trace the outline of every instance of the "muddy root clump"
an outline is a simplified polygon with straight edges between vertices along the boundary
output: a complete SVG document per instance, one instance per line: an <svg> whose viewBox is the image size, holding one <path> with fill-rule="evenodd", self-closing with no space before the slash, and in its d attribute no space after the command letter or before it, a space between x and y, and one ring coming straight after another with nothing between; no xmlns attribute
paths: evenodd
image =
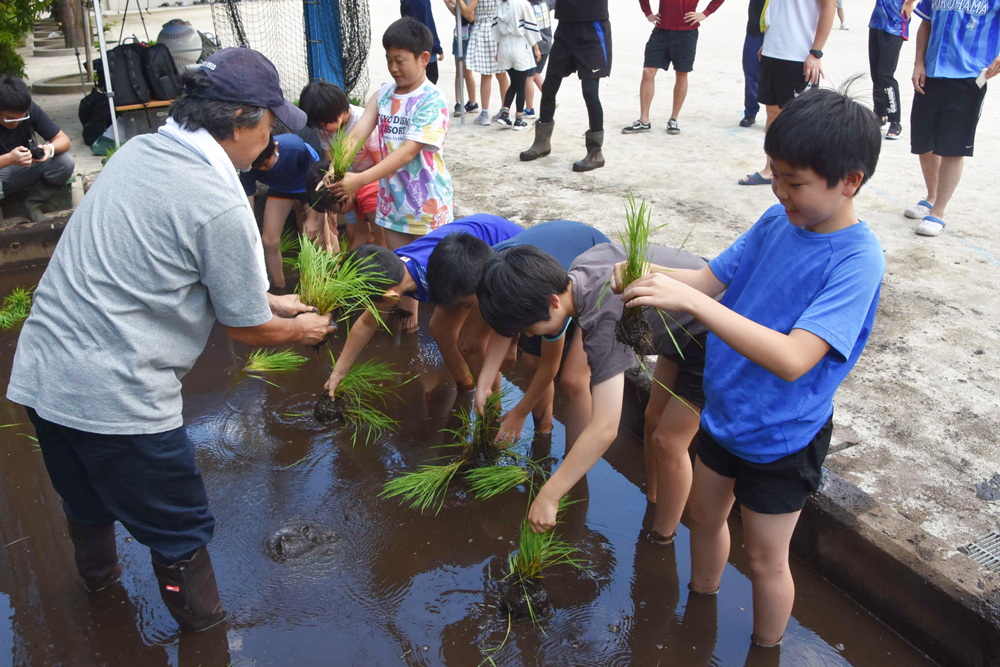
<svg viewBox="0 0 1000 667"><path fill-rule="evenodd" d="M322 393L317 401L314 410L314 417L319 423L326 424L335 422L342 419L344 415L345 405L343 399L339 398L333 400L329 398L328 394Z"/></svg>
<svg viewBox="0 0 1000 667"><path fill-rule="evenodd" d="M265 550L270 558L278 563L303 557L317 548L335 541L339 539L339 535L335 532L308 523L304 523L280 528L265 541Z"/></svg>
<svg viewBox="0 0 1000 667"><path fill-rule="evenodd" d="M656 350L653 344L653 334L651 326L643 317L641 308L637 308L626 311L615 325L615 334L616 340L631 348L636 354L646 356L655 354Z"/></svg>
<svg viewBox="0 0 1000 667"><path fill-rule="evenodd" d="M541 580L535 579L522 579L518 578L511 581L502 599L502 610L510 615L513 620L531 620L535 621L545 617L552 611L552 606L548 598L547 592Z"/></svg>

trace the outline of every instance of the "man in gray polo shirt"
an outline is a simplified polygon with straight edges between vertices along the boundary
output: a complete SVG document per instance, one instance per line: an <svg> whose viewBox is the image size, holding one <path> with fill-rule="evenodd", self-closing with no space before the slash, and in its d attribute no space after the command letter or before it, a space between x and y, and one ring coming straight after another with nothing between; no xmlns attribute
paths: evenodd
<svg viewBox="0 0 1000 667"><path fill-rule="evenodd" d="M185 76L185 95L173 104L167 130L133 138L115 154L70 220L35 293L34 305L18 341L7 398L25 406L35 427L52 484L63 500L78 569L91 592L108 586L120 577L113 523L119 520L139 542L149 547L162 599L183 630L204 630L225 619L207 547L215 529L203 482L182 419L181 380L202 352L215 320L222 322L231 338L253 345L320 342L329 331L329 322L293 297L268 295L259 234L235 170L247 169L266 144L277 119L294 131L305 126L305 114L284 100L275 67L259 53L243 48L218 50L198 71Z"/></svg>

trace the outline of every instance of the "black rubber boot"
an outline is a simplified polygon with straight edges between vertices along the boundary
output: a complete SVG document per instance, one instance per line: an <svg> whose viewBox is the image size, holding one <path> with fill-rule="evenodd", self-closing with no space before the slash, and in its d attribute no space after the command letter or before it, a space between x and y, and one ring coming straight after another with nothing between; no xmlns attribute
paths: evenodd
<svg viewBox="0 0 1000 667"><path fill-rule="evenodd" d="M117 555L114 524L95 525L85 525L68 522L68 532L74 547L78 572L84 580L86 588L90 593L102 590L120 579L121 571Z"/></svg>
<svg viewBox="0 0 1000 667"><path fill-rule="evenodd" d="M551 150L550 140L554 127L554 121L545 123L538 121L535 124L535 138L531 147L525 151L520 153L520 161L531 161L550 154Z"/></svg>
<svg viewBox="0 0 1000 667"><path fill-rule="evenodd" d="M26 217L33 222L41 222L48 219L42 211L41 206L50 199L65 190L65 186L54 186L49 184L44 181L40 181L29 190L24 200L23 211Z"/></svg>
<svg viewBox="0 0 1000 667"><path fill-rule="evenodd" d="M159 586L160 595L168 609L182 630L200 632L216 625L226 618L226 613L222 608L213 567L207 548L201 547L192 557L169 566L160 563L154 555L152 561L154 570Z"/></svg>
<svg viewBox="0 0 1000 667"><path fill-rule="evenodd" d="M585 140L587 151L586 157L582 160L578 161L573 164L573 171L578 172L584 172L603 167L605 163L601 150L603 145L604 131L594 132L588 130L585 134Z"/></svg>

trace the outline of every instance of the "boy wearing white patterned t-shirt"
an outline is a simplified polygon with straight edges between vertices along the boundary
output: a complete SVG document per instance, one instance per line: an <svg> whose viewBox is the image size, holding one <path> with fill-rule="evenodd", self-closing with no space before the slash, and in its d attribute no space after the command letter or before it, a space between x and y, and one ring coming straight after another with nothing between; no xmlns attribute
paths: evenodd
<svg viewBox="0 0 1000 667"><path fill-rule="evenodd" d="M383 84L367 103L363 116L352 128L350 135L355 141L362 140L377 128L382 159L378 164L360 173L348 173L343 180L329 186L334 193L345 196L370 183L379 181L377 224L384 228L387 245L393 251L453 220L451 177L443 161L442 150L448 127L447 103L441 91L428 82L425 71L433 49L433 37L428 28L414 18L406 17L391 24L383 36L388 68L395 82ZM407 297L399 306L413 316L407 322L407 329L416 329L416 302Z"/></svg>

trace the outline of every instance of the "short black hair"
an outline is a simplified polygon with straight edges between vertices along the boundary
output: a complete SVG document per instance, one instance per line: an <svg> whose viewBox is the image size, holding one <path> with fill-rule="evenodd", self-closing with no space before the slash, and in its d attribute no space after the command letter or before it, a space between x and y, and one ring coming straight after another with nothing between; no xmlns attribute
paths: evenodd
<svg viewBox="0 0 1000 667"><path fill-rule="evenodd" d="M392 251L384 247L373 244L360 245L354 252L355 257L363 263L359 271L362 275L373 274L381 274L380 280L388 289L401 283L405 275L405 266L401 258Z"/></svg>
<svg viewBox="0 0 1000 667"><path fill-rule="evenodd" d="M502 336L511 337L527 329L536 323L550 320L550 296L564 293L570 285L569 275L562 265L551 255L533 246L519 245L502 251L484 268L477 293L481 313L487 324Z"/></svg>
<svg viewBox="0 0 1000 667"><path fill-rule="evenodd" d="M313 128L326 123L337 122L343 114L350 111L350 100L340 87L323 80L310 81L300 92L299 108L307 114L307 126Z"/></svg>
<svg viewBox="0 0 1000 667"><path fill-rule="evenodd" d="M426 274L431 301L437 304L450 304L461 298L476 294L484 267L497 254L486 242L466 232L461 232L447 235L439 241L430 255L426 269Z"/></svg>
<svg viewBox="0 0 1000 667"><path fill-rule="evenodd" d="M769 158L780 160L798 168L810 168L827 181L831 189L852 172L860 171L864 174L862 185L874 174L882 144L882 140L879 122L872 110L850 97L845 91L853 79L845 85L845 90L815 89L805 92L786 104L767 130L764 147Z"/></svg>
<svg viewBox="0 0 1000 667"><path fill-rule="evenodd" d="M274 155L276 150L276 142L273 133L271 133L268 144L252 163L252 169L260 169L262 165Z"/></svg>
<svg viewBox="0 0 1000 667"><path fill-rule="evenodd" d="M430 53L433 49L434 40L430 29L418 20L411 17L404 17L391 24L384 33L382 43L385 50L393 48L409 51L418 57L425 52Z"/></svg>
<svg viewBox="0 0 1000 667"><path fill-rule="evenodd" d="M307 172L305 180L305 193L311 209L323 214L338 207L338 201L327 188L316 188L323 180L330 168L330 162L325 160L314 163Z"/></svg>
<svg viewBox="0 0 1000 667"><path fill-rule="evenodd" d="M27 112L32 102L32 97L29 89L22 79L8 74L0 75L0 110L6 111L23 112Z"/></svg>

